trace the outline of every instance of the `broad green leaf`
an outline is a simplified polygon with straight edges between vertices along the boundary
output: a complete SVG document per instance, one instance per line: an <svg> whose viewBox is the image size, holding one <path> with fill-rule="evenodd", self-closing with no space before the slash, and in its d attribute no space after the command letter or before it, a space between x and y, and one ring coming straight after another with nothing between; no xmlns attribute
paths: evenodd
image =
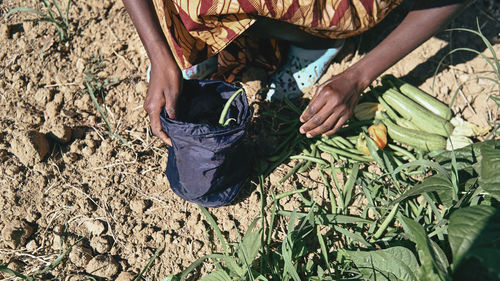
<svg viewBox="0 0 500 281"><path fill-rule="evenodd" d="M460 266L461 262L469 257L474 256L481 260L488 256L491 257L500 256L500 213L498 209L490 206L478 205L475 206L459 209L452 213L449 221L448 232L449 240L453 258L454 269ZM494 272L500 277L500 269L497 264L492 268L488 269Z"/></svg>
<svg viewBox="0 0 500 281"><path fill-rule="evenodd" d="M400 215L399 220L402 224L405 232L408 236L410 240L416 244L416 248L418 252L419 258L422 264L422 271L425 272L424 276L434 275L433 273L440 277L441 280L444 280L447 273L447 268L443 268L441 262L439 262L433 249L430 239L428 238L424 228L418 223L412 219Z"/></svg>
<svg viewBox="0 0 500 281"><path fill-rule="evenodd" d="M292 245L289 244L289 239L288 235L283 241L282 246L282 255L284 262L284 268L283 272L284 276L287 276L288 274L292 277L294 281L299 281L301 280L294 265L293 266L292 257Z"/></svg>
<svg viewBox="0 0 500 281"><path fill-rule="evenodd" d="M419 267L417 260L413 253L409 249L399 246L386 249L371 251L346 251L351 259L364 276L366 278L370 280L390 280L413 281L418 281L416 271ZM390 277L392 276L397 278L395 279Z"/></svg>
<svg viewBox="0 0 500 281"><path fill-rule="evenodd" d="M457 163L457 169L462 170L468 168L470 168L473 163L477 162L478 158L480 154L480 147L484 143L477 143L458 149L454 150L455 155ZM430 156L434 158L439 164L447 170L451 172L452 152L450 151L443 151L435 155L430 154Z"/></svg>
<svg viewBox="0 0 500 281"><path fill-rule="evenodd" d="M300 278L294 265L293 264L293 259L292 255L294 244L293 234L295 230L296 211L293 211L290 217L290 220L288 225L287 236L283 239L282 246L282 255L284 263L283 276L285 280L290 274L294 281L300 281Z"/></svg>
<svg viewBox="0 0 500 281"><path fill-rule="evenodd" d="M437 174L427 178L422 182L409 189L405 192L398 198L393 201L392 204L398 203L408 198L419 195L429 192L437 192L440 196L441 201L446 205L451 205L451 201L453 197L453 191L452 184L448 177L442 174Z"/></svg>
<svg viewBox="0 0 500 281"><path fill-rule="evenodd" d="M482 146L481 151L480 172L479 183L483 190L489 193L491 196L500 201L500 149L496 148L493 146Z"/></svg>
<svg viewBox="0 0 500 281"><path fill-rule="evenodd" d="M446 271L448 271L450 267L450 265L447 257L443 250L441 249L437 243L432 240L430 240L432 248L433 252L434 251L438 265L442 268L446 269Z"/></svg>
<svg viewBox="0 0 500 281"><path fill-rule="evenodd" d="M229 275L223 270L219 269L219 270L214 271L200 279L200 281L233 281Z"/></svg>
<svg viewBox="0 0 500 281"><path fill-rule="evenodd" d="M481 159L481 150L487 148L495 149L496 140L488 140L490 141L478 142L473 144L453 151L455 155L457 163L457 169L470 174L470 177L474 177L474 171L470 168ZM431 152L430 156L434 158L441 165L447 170L451 171L452 157L452 151L444 151L434 155ZM463 174L460 180L467 180L467 178L463 179Z"/></svg>
<svg viewBox="0 0 500 281"><path fill-rule="evenodd" d="M480 252L474 255L475 258L480 261L485 270L487 271L490 276L491 280L500 280L500 271L498 267L498 266L500 259L500 251L497 246L497 248L482 248Z"/></svg>
<svg viewBox="0 0 500 281"><path fill-rule="evenodd" d="M256 223L259 219L255 219L251 224L238 247L237 254L239 258L243 263L243 266L251 266L261 247L261 237L262 229L256 229L254 230Z"/></svg>

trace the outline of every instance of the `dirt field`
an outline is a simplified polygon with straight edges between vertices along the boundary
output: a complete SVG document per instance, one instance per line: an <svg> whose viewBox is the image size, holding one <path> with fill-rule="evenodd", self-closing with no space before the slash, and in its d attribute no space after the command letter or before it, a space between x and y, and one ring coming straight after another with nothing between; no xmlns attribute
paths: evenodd
<svg viewBox="0 0 500 281"><path fill-rule="evenodd" d="M157 280L171 273L177 273L199 257L214 250L206 241L214 238L209 226L196 205L181 201L171 190L164 174L167 158L167 148L150 133L146 113L141 107L148 86L145 80L148 58L121 1L101 0L78 1L70 10L70 23L75 36L65 44L56 44L48 38L57 31L48 23L22 22L33 16L20 13L5 19L6 12L17 6L34 7L32 1L0 0L0 259L0 263L25 274L36 272L51 263L64 249L84 237L71 251L68 258L46 277L58 280L79 280L78 274L90 274L112 280L133 280L153 255L155 250L165 242L165 248L146 274L148 280ZM458 86L464 84L453 106L454 112L480 125L488 125L498 117L497 108L488 96L498 93L498 86L478 76L491 77L491 68L481 57L473 54L455 53L439 70L433 86L433 75L439 60L453 48L466 47L476 49L491 58L490 53L479 38L466 33L445 31L432 38L388 71L409 81L449 103ZM232 242L237 239L236 226L241 233L259 213L259 194L252 183L238 204L213 210L222 228ZM494 45L495 52L500 55L500 6L493 0L474 2L450 27L476 28L476 16L484 33ZM408 4L393 12L384 23L368 33L350 40L345 50L346 55L329 69L330 74L337 73L352 64L365 53L405 15ZM106 126L86 90L85 81L89 81L100 90L96 95L115 132L130 144L130 148L108 135ZM255 91L261 87L261 81L246 81L250 101L256 101ZM280 178L286 168L283 164L267 179L273 182ZM317 186L316 175L312 174L305 184ZM268 132L255 123L256 132L264 137ZM248 77L263 77L249 70ZM44 45L48 46L42 59L40 52ZM298 202L290 201L290 209Z"/></svg>

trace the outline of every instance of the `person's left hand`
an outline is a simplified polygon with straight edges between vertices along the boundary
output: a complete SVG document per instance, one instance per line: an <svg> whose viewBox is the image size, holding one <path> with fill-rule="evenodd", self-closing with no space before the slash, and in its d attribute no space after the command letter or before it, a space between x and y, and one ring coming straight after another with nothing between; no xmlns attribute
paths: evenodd
<svg viewBox="0 0 500 281"><path fill-rule="evenodd" d="M320 85L308 106L299 119L303 124L300 128L300 132L310 138L319 135L328 136L334 134L350 117L359 97L360 89L358 81L355 77L348 75L344 72L332 78Z"/></svg>

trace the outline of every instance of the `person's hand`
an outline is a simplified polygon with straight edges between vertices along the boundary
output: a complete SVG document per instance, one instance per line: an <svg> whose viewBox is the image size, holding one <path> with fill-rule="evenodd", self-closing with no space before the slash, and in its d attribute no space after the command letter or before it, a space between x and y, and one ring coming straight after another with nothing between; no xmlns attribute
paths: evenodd
<svg viewBox="0 0 500 281"><path fill-rule="evenodd" d="M162 130L160 118L160 113L162 108L164 106L169 118L176 119L176 108L179 95L182 91L182 74L177 65L170 65L163 63L156 63L152 62L151 69L149 86L143 106L149 116L153 134L158 137L169 146L171 145L171 141L167 134Z"/></svg>
<svg viewBox="0 0 500 281"><path fill-rule="evenodd" d="M359 97L360 90L358 79L354 76L349 75L344 72L330 79L318 87L316 93L310 102L307 108L300 117L300 121L305 124L300 127L300 132L310 138L319 135L328 136L334 134L351 116L355 105Z"/></svg>

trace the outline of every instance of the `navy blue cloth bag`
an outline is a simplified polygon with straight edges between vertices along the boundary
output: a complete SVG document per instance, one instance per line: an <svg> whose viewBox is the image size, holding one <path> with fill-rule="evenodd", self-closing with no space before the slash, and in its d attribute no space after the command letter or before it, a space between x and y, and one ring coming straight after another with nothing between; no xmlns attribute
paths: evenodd
<svg viewBox="0 0 500 281"><path fill-rule="evenodd" d="M207 207L217 207L229 204L234 199L251 170L251 156L249 151L242 143L243 136L252 116L252 111L249 106L244 91L238 95L231 104L226 119L235 118L225 127L218 125L218 120L226 102L236 90L240 90L240 86L221 81L195 80L185 80L183 87L183 91L179 99L176 119L169 119L164 109L161 114L162 127L172 140L172 146L168 147L168 156L167 167L165 172L172 189L177 195L186 200Z"/></svg>

